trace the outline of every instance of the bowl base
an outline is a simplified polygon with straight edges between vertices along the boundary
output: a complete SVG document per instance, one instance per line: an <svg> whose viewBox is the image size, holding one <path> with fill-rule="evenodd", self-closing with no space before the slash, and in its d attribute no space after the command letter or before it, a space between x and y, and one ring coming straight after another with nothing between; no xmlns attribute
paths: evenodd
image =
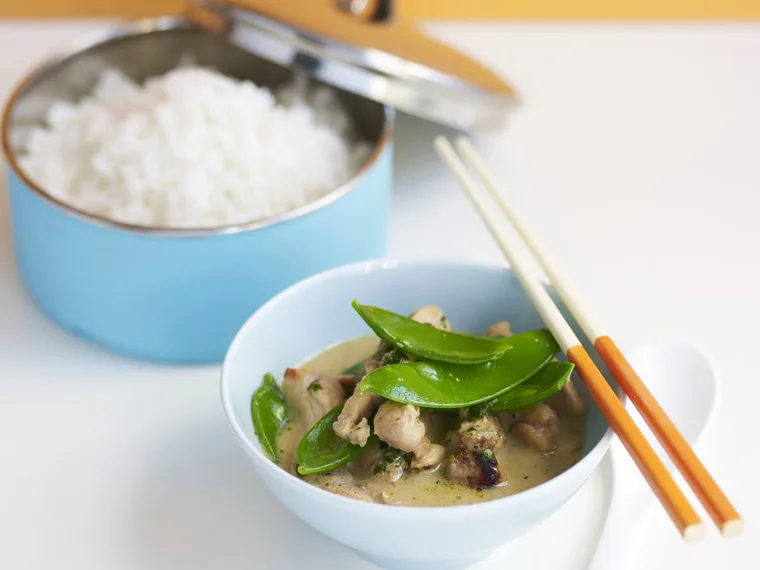
<svg viewBox="0 0 760 570"><path fill-rule="evenodd" d="M476 564L491 555L493 551L481 552L477 554L454 560L449 559L445 560L417 560L396 558L376 555L356 550L355 552L363 559L381 568L388 570L464 570Z"/></svg>

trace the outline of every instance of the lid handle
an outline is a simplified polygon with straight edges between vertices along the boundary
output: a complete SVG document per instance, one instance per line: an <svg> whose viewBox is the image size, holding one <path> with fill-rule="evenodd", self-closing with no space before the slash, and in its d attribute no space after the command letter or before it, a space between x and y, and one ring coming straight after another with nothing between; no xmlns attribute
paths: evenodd
<svg viewBox="0 0 760 570"><path fill-rule="evenodd" d="M391 21L394 16L394 4L393 0L337 0L337 6L345 12L367 23L378 23Z"/></svg>

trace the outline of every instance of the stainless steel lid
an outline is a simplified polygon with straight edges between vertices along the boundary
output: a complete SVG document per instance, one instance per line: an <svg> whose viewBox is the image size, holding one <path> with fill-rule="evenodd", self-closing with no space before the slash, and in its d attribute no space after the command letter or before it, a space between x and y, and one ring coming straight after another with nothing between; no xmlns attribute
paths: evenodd
<svg viewBox="0 0 760 570"><path fill-rule="evenodd" d="M424 35L413 25L394 18L391 0L294 0L282 1L260 0L191 0L190 16L199 23L225 34L229 41L260 56L290 68L302 70L330 84L429 120L466 131L499 128L504 121L507 110L515 101L514 91L504 80L476 61L456 50Z"/></svg>

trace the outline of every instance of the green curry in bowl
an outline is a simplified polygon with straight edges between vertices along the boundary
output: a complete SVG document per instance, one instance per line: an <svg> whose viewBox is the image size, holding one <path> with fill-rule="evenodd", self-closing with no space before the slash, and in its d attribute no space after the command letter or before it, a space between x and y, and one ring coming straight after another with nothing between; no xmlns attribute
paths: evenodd
<svg viewBox="0 0 760 570"><path fill-rule="evenodd" d="M539 485L567 470L582 458L586 407L570 380L573 364L557 360L560 349L548 330L539 329L512 335L508 321L497 322L482 336L454 331L438 306L421 307L408 317L354 302L353 307L374 333L329 348L298 368L288 368L280 385L270 374L252 396L251 407L254 428L263 448L281 468L320 488L359 500L407 506L442 506L480 502L505 496Z"/></svg>

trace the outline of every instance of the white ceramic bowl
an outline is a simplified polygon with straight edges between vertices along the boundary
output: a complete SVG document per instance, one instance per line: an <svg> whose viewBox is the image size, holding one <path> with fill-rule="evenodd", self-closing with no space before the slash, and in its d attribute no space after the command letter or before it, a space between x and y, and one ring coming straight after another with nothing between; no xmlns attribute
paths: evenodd
<svg viewBox="0 0 760 570"><path fill-rule="evenodd" d="M530 530L570 499L594 471L611 442L612 432L596 407L589 405L586 443L582 460L565 473L535 488L507 497L479 504L444 507L404 507L367 503L339 496L310 485L280 469L263 454L254 433L250 413L250 398L268 371L280 379L286 367L296 365L332 345L368 333L367 327L350 306L352 299L406 314L420 305L437 304L443 309L456 329L482 332L495 321L508 318L516 332L544 326L511 271L503 267L456 262L380 260L341 267L309 278L280 293L257 311L242 327L228 351L222 370L221 394L226 414L237 439L250 457L256 473L283 504L311 527L356 551L360 556L384 568L409 570L462 568L483 558L498 547ZM591 402L582 385L578 386L587 402ZM580 338L586 340L565 311Z"/></svg>

